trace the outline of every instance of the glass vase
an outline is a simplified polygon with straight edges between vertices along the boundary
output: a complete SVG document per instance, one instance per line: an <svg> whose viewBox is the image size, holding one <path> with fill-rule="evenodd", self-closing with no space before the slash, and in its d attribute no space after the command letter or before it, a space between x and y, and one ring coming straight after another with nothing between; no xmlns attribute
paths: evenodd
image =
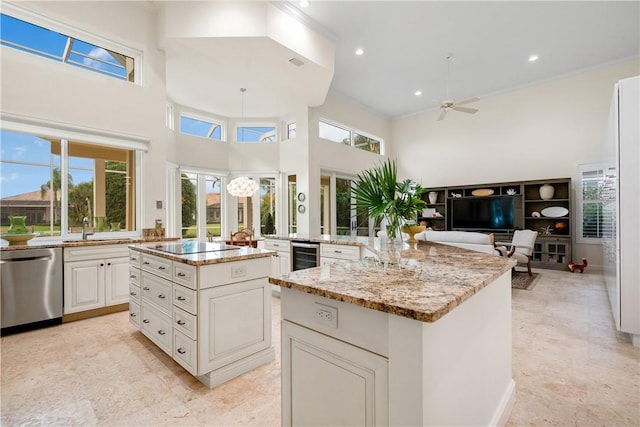
<svg viewBox="0 0 640 427"><path fill-rule="evenodd" d="M29 233L26 224L26 216L9 216L10 222L10 226L8 230L8 234L24 234Z"/></svg>

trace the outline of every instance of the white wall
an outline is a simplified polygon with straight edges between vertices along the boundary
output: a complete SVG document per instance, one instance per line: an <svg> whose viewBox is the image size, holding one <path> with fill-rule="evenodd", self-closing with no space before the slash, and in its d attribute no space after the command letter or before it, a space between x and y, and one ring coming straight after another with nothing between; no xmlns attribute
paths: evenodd
<svg viewBox="0 0 640 427"><path fill-rule="evenodd" d="M422 182L423 186L429 187L568 177L573 178L574 196L577 185L577 165L583 163L595 163L601 160L601 146L605 138L609 106L614 83L623 78L640 74L640 64L637 59L590 70L530 86L522 89L483 98L472 106L480 109L475 116L451 111L443 121L437 122L438 109L395 120L392 124L392 156L398 158L400 173ZM574 258L579 259L584 256L595 265L601 265L600 245L574 245Z"/></svg>
<svg viewBox="0 0 640 427"><path fill-rule="evenodd" d="M137 2L20 2L19 6L92 34L140 51L144 51L143 86L121 81L9 48L2 47L2 58L1 107L3 112L94 129L143 137L151 141L149 151L143 158L144 182L159 184L145 186L142 194L144 208L143 227L153 227L155 218L164 218L164 210L155 209L155 200L165 200L165 159L174 157L173 148L170 144L171 136L166 132L165 121L164 54L156 49L155 32L155 18L153 8Z"/></svg>

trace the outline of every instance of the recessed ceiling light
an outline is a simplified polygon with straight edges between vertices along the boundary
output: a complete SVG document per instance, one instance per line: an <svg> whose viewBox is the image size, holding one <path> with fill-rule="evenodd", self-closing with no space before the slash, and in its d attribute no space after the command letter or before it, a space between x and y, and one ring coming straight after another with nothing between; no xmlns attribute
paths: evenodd
<svg viewBox="0 0 640 427"><path fill-rule="evenodd" d="M301 7L305 8L309 6L309 1L305 0L301 0L299 3L300 7Z"/></svg>
<svg viewBox="0 0 640 427"><path fill-rule="evenodd" d="M422 91L420 90L416 90L418 91L415 91L414 95L416 96L420 96L422 95Z"/></svg>
<svg viewBox="0 0 640 427"><path fill-rule="evenodd" d="M364 51L362 48L357 48L355 52L355 54L359 56L363 55Z"/></svg>
<svg viewBox="0 0 640 427"><path fill-rule="evenodd" d="M528 58L529 63L530 62L534 62L538 60L539 59L538 55L534 55L536 54L532 55Z"/></svg>

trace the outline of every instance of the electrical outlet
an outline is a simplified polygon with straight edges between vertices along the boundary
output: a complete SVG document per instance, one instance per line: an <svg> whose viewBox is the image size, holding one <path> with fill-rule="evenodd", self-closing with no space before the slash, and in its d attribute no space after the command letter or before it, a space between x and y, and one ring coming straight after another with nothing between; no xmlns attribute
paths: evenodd
<svg viewBox="0 0 640 427"><path fill-rule="evenodd" d="M314 307L315 311L315 318L321 323L334 328L337 328L337 309L333 307L318 303L315 303Z"/></svg>
<svg viewBox="0 0 640 427"><path fill-rule="evenodd" d="M235 266L231 266L231 277L234 278L242 277L246 275L246 266L244 265L239 265Z"/></svg>
<svg viewBox="0 0 640 427"><path fill-rule="evenodd" d="M158 209L162 209L163 205L163 204L161 200L157 200L159 201L156 201L156 208Z"/></svg>

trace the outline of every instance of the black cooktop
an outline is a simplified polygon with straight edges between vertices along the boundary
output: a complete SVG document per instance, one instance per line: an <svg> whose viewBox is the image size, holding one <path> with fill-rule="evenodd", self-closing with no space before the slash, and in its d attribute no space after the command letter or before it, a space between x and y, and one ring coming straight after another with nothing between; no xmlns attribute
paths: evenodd
<svg viewBox="0 0 640 427"><path fill-rule="evenodd" d="M190 254L231 250L239 250L240 248L235 246L227 245L223 242L219 243L192 241L186 241L181 243L171 244L154 245L153 249L164 252L181 255L186 254Z"/></svg>

